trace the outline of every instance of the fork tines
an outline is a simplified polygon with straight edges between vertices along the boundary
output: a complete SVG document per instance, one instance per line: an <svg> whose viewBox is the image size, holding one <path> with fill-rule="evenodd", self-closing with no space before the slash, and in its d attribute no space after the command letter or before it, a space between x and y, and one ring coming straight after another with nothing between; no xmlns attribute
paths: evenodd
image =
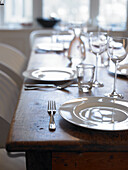
<svg viewBox="0 0 128 170"><path fill-rule="evenodd" d="M56 112L56 102L54 101L48 101L48 112L49 112L51 111Z"/></svg>
<svg viewBox="0 0 128 170"><path fill-rule="evenodd" d="M54 119L54 115L56 112L56 102L54 101L48 101L48 112L50 116L49 129L51 130L55 130L56 128L55 122Z"/></svg>

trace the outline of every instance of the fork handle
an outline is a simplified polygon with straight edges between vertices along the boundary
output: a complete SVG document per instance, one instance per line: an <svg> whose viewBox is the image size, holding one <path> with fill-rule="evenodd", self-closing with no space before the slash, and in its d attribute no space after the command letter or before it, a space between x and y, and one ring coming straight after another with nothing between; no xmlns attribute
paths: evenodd
<svg viewBox="0 0 128 170"><path fill-rule="evenodd" d="M56 125L55 124L53 111L52 110L50 116L49 129L51 130L55 130L56 129Z"/></svg>

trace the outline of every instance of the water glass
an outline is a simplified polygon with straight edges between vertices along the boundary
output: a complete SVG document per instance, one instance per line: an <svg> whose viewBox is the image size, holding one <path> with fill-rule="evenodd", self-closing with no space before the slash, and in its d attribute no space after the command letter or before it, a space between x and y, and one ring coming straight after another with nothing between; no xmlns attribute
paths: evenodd
<svg viewBox="0 0 128 170"><path fill-rule="evenodd" d="M76 66L77 70L77 75L78 85L79 91L84 92L89 92L92 88L93 82L94 80L95 66L91 64L80 64Z"/></svg>

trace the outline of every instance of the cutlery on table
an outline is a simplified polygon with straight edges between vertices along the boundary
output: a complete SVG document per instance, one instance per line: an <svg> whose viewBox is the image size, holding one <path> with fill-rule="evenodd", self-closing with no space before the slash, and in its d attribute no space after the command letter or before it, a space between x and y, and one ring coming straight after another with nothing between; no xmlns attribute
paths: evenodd
<svg viewBox="0 0 128 170"><path fill-rule="evenodd" d="M48 112L50 116L49 129L51 130L55 130L56 128L55 122L54 119L54 115L56 112L56 105L55 101L48 101Z"/></svg>
<svg viewBox="0 0 128 170"><path fill-rule="evenodd" d="M63 84L59 85L49 84L25 84L25 85L24 89L27 90L37 90L41 88L54 87L59 90L63 89L71 85L74 81L71 81L67 82Z"/></svg>

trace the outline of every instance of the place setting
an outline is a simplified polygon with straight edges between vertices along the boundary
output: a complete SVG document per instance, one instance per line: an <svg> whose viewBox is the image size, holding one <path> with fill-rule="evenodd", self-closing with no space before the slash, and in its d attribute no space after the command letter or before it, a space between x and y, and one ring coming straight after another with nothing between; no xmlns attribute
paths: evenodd
<svg viewBox="0 0 128 170"><path fill-rule="evenodd" d="M76 71L70 68L64 68L46 67L42 67L38 69L27 70L23 72L23 76L26 78L25 85L24 89L27 90L34 90L45 89L45 88L49 89L51 88L61 90L69 86L74 83L75 83L76 79Z"/></svg>

